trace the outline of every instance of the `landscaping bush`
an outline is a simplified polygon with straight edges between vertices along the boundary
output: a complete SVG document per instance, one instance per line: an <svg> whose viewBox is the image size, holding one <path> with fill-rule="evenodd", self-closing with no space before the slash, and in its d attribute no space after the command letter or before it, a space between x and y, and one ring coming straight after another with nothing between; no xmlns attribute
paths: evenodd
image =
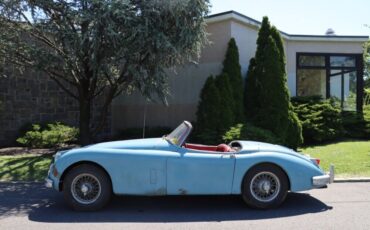
<svg viewBox="0 0 370 230"><path fill-rule="evenodd" d="M239 61L239 52L234 38L231 38L228 44L228 46L223 64L223 68L222 72L228 75L230 83L233 102L233 111L235 119L235 122L244 122L244 118L243 95L243 83L241 71L241 67Z"/></svg>
<svg viewBox="0 0 370 230"><path fill-rule="evenodd" d="M115 139L119 140L138 139L143 138L143 129L141 128L128 128L123 130L117 135L116 135ZM170 133L173 129L169 127L147 127L145 130L145 138L150 138L161 137Z"/></svg>
<svg viewBox="0 0 370 230"><path fill-rule="evenodd" d="M261 27L258 34L256 56L250 60L249 68L247 73L245 99L246 116L249 122L263 129L269 130L282 140L282 144L291 148L295 149L303 142L302 137L302 128L300 122L294 113L290 100L289 90L287 84L286 62L283 44L279 31L275 27L270 25L267 17L264 17Z"/></svg>
<svg viewBox="0 0 370 230"><path fill-rule="evenodd" d="M241 69L239 61L239 54L235 39L230 39L223 63L222 73L214 78L211 76L207 79L202 89L196 115L197 117L194 133L191 141L200 142L206 144L214 144L222 141L222 136L230 127L238 122L244 122L243 93L243 83L241 73Z"/></svg>
<svg viewBox="0 0 370 230"><path fill-rule="evenodd" d="M247 140L258 141L276 144L281 144L282 142L275 134L268 130L260 128L248 123L242 124L241 123L234 126L232 127L224 134L223 139L225 142L229 142L233 140Z"/></svg>
<svg viewBox="0 0 370 230"><path fill-rule="evenodd" d="M370 139L370 105L367 105L363 107L363 114L357 113L358 112L347 111L343 111L342 114L342 121L344 129L344 134L346 137L355 138Z"/></svg>
<svg viewBox="0 0 370 230"><path fill-rule="evenodd" d="M306 144L314 143L336 139L342 135L344 130L342 125L341 112L340 108L331 100L324 100L318 101L312 97L308 98L301 97L299 98L292 98L294 110L302 124L302 130L304 139Z"/></svg>
<svg viewBox="0 0 370 230"><path fill-rule="evenodd" d="M364 91L364 105L370 105L370 88L365 88Z"/></svg>
<svg viewBox="0 0 370 230"><path fill-rule="evenodd" d="M76 128L65 125L59 122L55 122L57 123L48 124L44 127L38 124L33 124L32 129L28 131L21 137L16 140L19 143L23 145L28 147L39 148L60 147L68 143L73 142L77 140L78 133L78 129Z"/></svg>
<svg viewBox="0 0 370 230"><path fill-rule="evenodd" d="M216 85L215 80L212 75L207 79L202 89L200 96L200 100L198 104L196 115L197 119L195 129L193 135L193 139L197 142L201 142L205 144L211 144L221 139L222 134L219 135L216 128L221 121L219 121L219 115L221 111L219 108L219 105L221 98L219 91Z"/></svg>

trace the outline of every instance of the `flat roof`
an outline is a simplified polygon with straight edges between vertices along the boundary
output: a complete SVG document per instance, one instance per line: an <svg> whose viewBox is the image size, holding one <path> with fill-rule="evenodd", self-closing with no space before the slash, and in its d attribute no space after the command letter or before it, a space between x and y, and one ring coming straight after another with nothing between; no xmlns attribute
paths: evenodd
<svg viewBox="0 0 370 230"><path fill-rule="evenodd" d="M365 42L369 40L369 36L365 36L343 35L321 35L289 34L280 30L279 30L282 35L285 39L297 41L340 41ZM206 18L206 22L209 23L233 19L242 23L247 24L253 27L259 28L263 24L259 21L254 19L235 11L231 10L232 11L228 11L207 16Z"/></svg>

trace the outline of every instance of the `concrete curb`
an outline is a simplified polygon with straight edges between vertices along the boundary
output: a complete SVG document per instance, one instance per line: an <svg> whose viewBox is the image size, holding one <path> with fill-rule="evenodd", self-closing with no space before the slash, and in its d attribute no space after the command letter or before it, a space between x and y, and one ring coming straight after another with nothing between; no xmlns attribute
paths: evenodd
<svg viewBox="0 0 370 230"><path fill-rule="evenodd" d="M370 178L335 178L334 181L334 183L340 183L355 182L370 182Z"/></svg>

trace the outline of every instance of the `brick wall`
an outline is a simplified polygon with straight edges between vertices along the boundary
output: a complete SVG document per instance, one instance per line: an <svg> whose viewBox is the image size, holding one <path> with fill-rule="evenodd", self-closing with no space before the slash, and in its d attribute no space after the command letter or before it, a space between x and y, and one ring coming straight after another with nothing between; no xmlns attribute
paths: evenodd
<svg viewBox="0 0 370 230"><path fill-rule="evenodd" d="M10 146L16 144L15 140L19 135L20 130L29 124L36 123L43 123L59 121L69 125L78 127L78 120L79 114L77 101L66 94L55 82L39 72L29 71L16 74L16 70L11 70L6 73L7 77L0 75L0 138L0 146ZM107 125L100 135L98 139L107 138L110 134L110 112L107 121ZM99 102L96 101L93 111L99 111ZM92 113L94 114L92 121L96 121L96 113Z"/></svg>

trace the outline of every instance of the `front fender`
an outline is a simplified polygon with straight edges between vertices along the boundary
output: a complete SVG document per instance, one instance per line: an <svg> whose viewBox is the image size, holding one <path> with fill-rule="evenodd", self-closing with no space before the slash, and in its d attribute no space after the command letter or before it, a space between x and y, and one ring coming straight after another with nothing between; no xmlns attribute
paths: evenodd
<svg viewBox="0 0 370 230"><path fill-rule="evenodd" d="M310 161L303 158L297 157L290 155L282 153L272 152L257 152L255 153L237 154L236 158L236 162L234 176L234 181L232 191L233 194L241 194L241 190L243 181L245 175L253 166L264 163L269 163L274 164L280 167L287 174L290 184L290 191L294 192L313 189L312 178L314 176L324 175L324 173L319 167L315 165Z"/></svg>

